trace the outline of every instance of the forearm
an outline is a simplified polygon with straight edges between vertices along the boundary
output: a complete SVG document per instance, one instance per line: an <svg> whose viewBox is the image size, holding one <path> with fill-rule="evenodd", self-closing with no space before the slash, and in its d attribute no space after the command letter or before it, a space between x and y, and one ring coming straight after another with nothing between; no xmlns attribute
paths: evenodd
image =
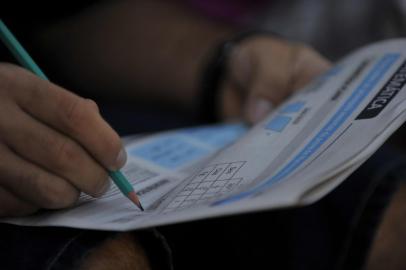
<svg viewBox="0 0 406 270"><path fill-rule="evenodd" d="M234 31L223 25L213 23L199 16L175 1L138 0L136 1L109 1L84 11L80 14L62 22L42 30L38 36L38 43L42 46L44 56L51 55L52 59L51 67L61 71L65 79L71 85L80 89L99 91L104 91L104 95L115 94L121 97L139 99L150 101L162 101L189 107L196 105L198 93L198 83L201 69L211 48L220 41L230 36ZM113 93L106 92L115 89Z"/></svg>

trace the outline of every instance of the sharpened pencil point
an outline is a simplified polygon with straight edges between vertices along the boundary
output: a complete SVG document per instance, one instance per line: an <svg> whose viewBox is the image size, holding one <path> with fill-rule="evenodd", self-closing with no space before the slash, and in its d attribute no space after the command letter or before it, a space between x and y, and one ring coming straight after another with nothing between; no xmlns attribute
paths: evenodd
<svg viewBox="0 0 406 270"><path fill-rule="evenodd" d="M144 211L144 209L141 204L138 197L134 191L127 193L127 197L142 211Z"/></svg>

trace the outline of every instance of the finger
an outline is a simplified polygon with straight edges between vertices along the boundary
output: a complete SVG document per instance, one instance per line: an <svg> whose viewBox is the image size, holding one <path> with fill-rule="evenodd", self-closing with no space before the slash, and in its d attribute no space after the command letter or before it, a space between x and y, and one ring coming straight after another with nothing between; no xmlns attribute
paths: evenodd
<svg viewBox="0 0 406 270"><path fill-rule="evenodd" d="M257 72L258 60L251 51L250 47L244 46L237 46L232 49L227 66L228 68L228 74L229 80L236 84L237 88L236 90L245 90L249 88L252 82L255 73Z"/></svg>
<svg viewBox="0 0 406 270"><path fill-rule="evenodd" d="M258 100L265 99L269 101L274 105L281 103L291 92L290 85L290 79L292 71L292 46L288 43L279 39L259 37L253 39L246 43L243 43L237 47L237 52L231 64L232 65L230 75L234 81L239 81L242 85L241 76L247 68L251 71L245 71L246 74L249 74L249 80L245 80L245 83L242 88L246 94L253 93L258 97ZM241 68L242 65L246 68Z"/></svg>
<svg viewBox="0 0 406 270"><path fill-rule="evenodd" d="M251 124L255 124L263 119L271 112L274 107L272 103L268 99L260 97L253 92L253 93L249 94L248 98L246 100L244 105L243 116L244 120Z"/></svg>
<svg viewBox="0 0 406 270"><path fill-rule="evenodd" d="M2 154L2 162L0 162L0 174L2 177L0 180L0 185L14 194L18 197L23 199L29 203L41 208L55 209L68 207L74 204L77 200L79 196L79 192L75 187L65 180L21 158L12 152L3 145L1 145L0 150Z"/></svg>
<svg viewBox="0 0 406 270"><path fill-rule="evenodd" d="M36 207L22 200L10 192L5 189L1 187L0 188L0 217L15 217L28 215L34 213L38 210L38 207Z"/></svg>
<svg viewBox="0 0 406 270"><path fill-rule="evenodd" d="M260 60L251 62L256 63L254 68L256 71L252 78L249 87L246 91L248 93L244 103L243 116L245 120L252 124L256 123L266 117L274 107L280 104L291 92L288 88L287 72L286 71L288 64L286 59L287 55L283 56L279 61L274 61L280 58L272 59L268 59L269 55ZM253 53L256 58L260 56Z"/></svg>
<svg viewBox="0 0 406 270"><path fill-rule="evenodd" d="M293 92L306 84L317 75L324 71L328 66L328 62L314 51L307 47L301 45L289 44L285 42L278 41L276 42L268 42L268 48L262 48L258 42L257 49L250 54L260 60L251 62L256 63L255 72L250 88L250 92L244 109L244 117L248 122L255 123L261 120L271 111L273 107L278 105L282 102ZM263 52L269 51L268 54Z"/></svg>
<svg viewBox="0 0 406 270"><path fill-rule="evenodd" d="M126 160L126 154L124 150L120 139L118 135L102 118L99 113L97 106L93 101L82 98L58 86L39 78L27 71L14 67L18 71L7 69L2 76L7 76L11 73L17 73L21 75L16 82L19 88L25 89L28 91L14 91L19 105L32 116L75 139L99 162L105 167L111 170L115 170L123 166ZM6 86L12 89L10 91L17 86L11 83Z"/></svg>
<svg viewBox="0 0 406 270"><path fill-rule="evenodd" d="M18 154L25 159L34 163L54 174L68 181L79 190L95 197L102 195L109 188L109 183L107 171L92 158L78 143L66 136L52 129L16 108L14 110L13 119L5 119L0 124L0 131L3 137L4 142Z"/></svg>
<svg viewBox="0 0 406 270"><path fill-rule="evenodd" d="M221 106L218 108L222 120L231 121L241 117L242 113L241 114L242 104L242 93L236 89L238 88L231 81L227 80L222 83L220 95L220 102Z"/></svg>
<svg viewBox="0 0 406 270"><path fill-rule="evenodd" d="M262 73L264 72L259 72L257 76L255 76L254 80L247 96L245 100L243 112L243 116L245 120L252 124L256 123L264 118L277 106L281 103L289 96L292 91L289 90L287 80L283 77L277 77L280 76L287 76L272 71L272 68L266 68L269 72L273 72L274 75ZM270 80L269 77L271 77L275 80ZM264 67L260 69L264 69Z"/></svg>
<svg viewBox="0 0 406 270"><path fill-rule="evenodd" d="M295 89L299 89L307 84L316 77L328 70L331 66L331 63L325 58L315 51L308 47L302 45L300 46L296 45L294 48L295 51L294 56L295 56L294 63L292 78L293 83L292 86Z"/></svg>

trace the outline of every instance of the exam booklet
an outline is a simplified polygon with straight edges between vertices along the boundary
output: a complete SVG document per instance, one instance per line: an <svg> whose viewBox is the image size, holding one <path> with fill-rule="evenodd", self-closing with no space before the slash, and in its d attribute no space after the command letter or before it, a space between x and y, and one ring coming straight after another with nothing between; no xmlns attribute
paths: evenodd
<svg viewBox="0 0 406 270"><path fill-rule="evenodd" d="M61 226L91 229L101 229L122 231L212 217L311 204L324 196L340 184L376 151L394 131L401 126L406 119L406 40L398 39L373 44L356 51L343 59L327 72L293 95L273 111L261 122L250 128L241 123L233 123L176 130L143 137L138 136L124 138L128 155L128 161L123 171L134 187L146 211L141 211L119 192L114 184L103 197L96 199L82 193L77 204L69 209L46 211L27 217L2 219L1 221L16 224L36 226Z"/></svg>

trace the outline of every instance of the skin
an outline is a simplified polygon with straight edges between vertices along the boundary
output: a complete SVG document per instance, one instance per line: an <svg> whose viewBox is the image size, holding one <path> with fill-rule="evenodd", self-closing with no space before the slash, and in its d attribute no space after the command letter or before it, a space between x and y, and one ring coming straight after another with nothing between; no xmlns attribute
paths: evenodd
<svg viewBox="0 0 406 270"><path fill-rule="evenodd" d="M82 98L62 88L41 79L19 67L3 63L0 67L0 155L2 159L0 167L0 216L16 216L30 214L41 208L54 209L68 207L75 203L81 191L98 198L109 186L106 168L115 169L122 167L125 162L125 155L121 154L123 147L119 137L100 116L96 105L93 101Z"/></svg>
<svg viewBox="0 0 406 270"><path fill-rule="evenodd" d="M37 29L33 33L32 39L36 47L36 56L46 60L49 68L55 71L71 89L87 90L91 94L113 98L119 96L125 100L180 107L189 112L197 106L200 94L198 86L201 71L212 48L221 41L231 37L238 31L230 26L209 21L179 4L167 1L138 0L134 1L106 1L81 13L54 24ZM116 170L125 165L126 157L119 135L101 118L96 104L50 82L42 80L24 69L5 63L0 63L0 188L0 217L28 215L42 208L51 209L65 208L74 205L81 191L97 198L109 188L107 169ZM330 65L328 61L312 49L304 45L268 36L258 36L243 41L233 49L228 62L229 70L220 89L220 108L215 108L224 120L240 118L253 124L262 119L268 112L296 90L327 69ZM112 246L122 246L123 241L128 244L128 237L122 236L104 245L86 260L82 269L98 269L99 254L103 254L103 249L110 250ZM119 269L148 269L146 258L139 259L139 252L134 252L126 256L129 263ZM112 36L106 40L106 31ZM147 24L149 31L144 31Z"/></svg>
<svg viewBox="0 0 406 270"><path fill-rule="evenodd" d="M186 110L196 107L200 94L198 86L200 73L213 46L234 34L236 30L226 25L211 22L181 5L164 1L139 0L106 2L60 22L37 30L33 37L39 52L49 63L49 67L57 71L63 69L67 84L77 89L86 89L109 98L117 96L130 100L143 100L157 104L173 104ZM38 78L24 69L4 63L0 65L0 154L3 159L0 166L0 216L27 215L41 208L51 209L64 208L73 205L81 191L97 198L109 187L107 169L118 169L125 164L125 154L119 137L101 117L96 104L56 85ZM312 49L304 45L268 36L259 36L245 40L233 49L229 59L229 71L220 90L220 108L216 108L224 120L238 118L254 123L258 121L293 92L329 67L329 62ZM150 31L145 31L145 24L156 21L150 25ZM106 40L107 29L113 37ZM56 47L61 53L55 52Z"/></svg>
<svg viewBox="0 0 406 270"><path fill-rule="evenodd" d="M124 269L133 270L149 270L151 267L144 250L137 240L135 235L131 233L120 233L116 237L106 240L102 245L95 249L90 251L86 258L80 266L79 270L89 270L93 269L102 270Z"/></svg>
<svg viewBox="0 0 406 270"><path fill-rule="evenodd" d="M302 44L291 42L274 37L264 36L258 36L247 40L238 45L232 52L228 64L229 70L228 75L222 86L221 105L219 111L224 119L237 118L241 118L252 124L258 122L264 117L276 106L282 102L295 91L306 85L313 79L325 71L330 67L330 63L323 57L311 48Z"/></svg>
<svg viewBox="0 0 406 270"><path fill-rule="evenodd" d="M399 187L385 213L383 221L379 227L372 245L367 263L366 269L371 270L383 270L387 269L396 270L406 269L406 261L404 257L404 251L406 247L406 233L404 226L406 219L406 214L404 208L406 201L406 185L404 181L399 184Z"/></svg>

